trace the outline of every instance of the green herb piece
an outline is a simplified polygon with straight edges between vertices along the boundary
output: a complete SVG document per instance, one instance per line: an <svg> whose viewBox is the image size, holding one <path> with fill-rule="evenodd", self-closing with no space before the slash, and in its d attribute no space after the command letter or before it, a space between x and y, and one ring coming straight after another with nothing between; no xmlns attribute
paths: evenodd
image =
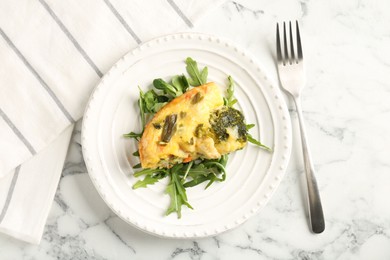
<svg viewBox="0 0 390 260"><path fill-rule="evenodd" d="M177 114L173 114L166 116L162 131L161 138L162 142L167 143L169 142L175 132L176 128Z"/></svg>
<svg viewBox="0 0 390 260"><path fill-rule="evenodd" d="M192 59L193 58L188 57L186 60L186 65L187 63L186 69L190 77L188 80L188 83L192 86L196 87L207 83L208 69L207 67L204 67L201 72L198 67L197 62Z"/></svg>
<svg viewBox="0 0 390 260"><path fill-rule="evenodd" d="M178 171L184 166L182 165L175 165L175 166L171 168L170 175L170 182L166 189L166 193L170 196L170 204L166 212L166 216L176 211L178 218L181 218L181 207L184 205L191 209L193 209L191 205L188 202L187 198L186 191L182 183L179 179Z"/></svg>
<svg viewBox="0 0 390 260"><path fill-rule="evenodd" d="M192 105L199 103L204 97L199 91L198 94L197 92L193 98L192 97L191 104L194 104Z"/></svg>
<svg viewBox="0 0 390 260"><path fill-rule="evenodd" d="M131 155L138 157L140 156L139 151L138 149L137 151L136 151Z"/></svg>
<svg viewBox="0 0 390 260"><path fill-rule="evenodd" d="M185 118L187 114L188 113L182 111L179 113L180 117L181 118Z"/></svg>
<svg viewBox="0 0 390 260"><path fill-rule="evenodd" d="M160 123L153 123L153 127L156 129L161 129L161 127L162 127Z"/></svg>
<svg viewBox="0 0 390 260"><path fill-rule="evenodd" d="M233 78L230 76L228 76L228 80L229 82L227 90L227 95L224 99L224 104L227 106L231 107L235 104L237 103L237 99L234 98L234 86L235 84Z"/></svg>
<svg viewBox="0 0 390 260"><path fill-rule="evenodd" d="M195 129L194 132L194 136L198 138L202 138L202 137L207 135L207 130L204 126L203 124L198 124Z"/></svg>

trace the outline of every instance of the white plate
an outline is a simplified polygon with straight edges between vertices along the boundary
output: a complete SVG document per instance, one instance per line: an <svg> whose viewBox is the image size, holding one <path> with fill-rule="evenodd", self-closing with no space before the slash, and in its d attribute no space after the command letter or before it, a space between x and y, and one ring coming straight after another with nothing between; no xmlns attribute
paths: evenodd
<svg viewBox="0 0 390 260"><path fill-rule="evenodd" d="M291 152L291 131L288 111L278 88L272 85L254 61L246 53L224 40L209 35L184 33L171 35L152 40L138 47L120 59L102 79L90 98L84 117L82 131L82 139L83 153L89 174L99 193L112 210L120 217L137 228L159 236L185 238L212 236L238 226L261 209L265 205L283 177ZM257 126L250 130L251 134L273 149L272 154L252 145L231 155L227 167L227 178L225 182L214 184L204 191L205 184L187 190L188 199L194 210L182 207L182 218L178 219L175 213L165 217L165 212L169 204L169 197L164 192L168 179L147 188L133 190L132 185L138 180L133 177L132 166L139 162L131 155L136 149L135 141L123 138L123 134L132 131L138 132L141 128L137 102L139 95L138 86L144 90L148 89L155 78L169 78L174 75L186 73L184 60L189 56L197 61L200 67L207 66L209 70L209 81L214 81L222 87L226 86L228 74L236 81L235 96L238 100L238 107L244 114L248 123L253 123Z"/></svg>

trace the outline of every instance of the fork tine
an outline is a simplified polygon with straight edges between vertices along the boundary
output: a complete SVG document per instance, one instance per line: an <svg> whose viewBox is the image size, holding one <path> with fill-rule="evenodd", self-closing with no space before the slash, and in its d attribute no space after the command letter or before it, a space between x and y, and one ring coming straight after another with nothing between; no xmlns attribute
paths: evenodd
<svg viewBox="0 0 390 260"><path fill-rule="evenodd" d="M289 59L288 50L287 40L286 31L286 24L287 23L283 22L283 28L284 44L284 60L283 64L285 65L287 64Z"/></svg>
<svg viewBox="0 0 390 260"><path fill-rule="evenodd" d="M296 27L297 43L297 47L298 57L298 61L302 60L303 58L302 48L300 35L299 30L298 21L296 21Z"/></svg>
<svg viewBox="0 0 390 260"><path fill-rule="evenodd" d="M283 61L283 59L281 51L281 46L279 30L279 25L277 22L276 33L276 39L277 47L276 45L277 53L277 59L278 63L282 63Z"/></svg>
<svg viewBox="0 0 390 260"><path fill-rule="evenodd" d="M292 63L297 61L295 61L294 46L293 41L292 28L291 21L289 21L289 28L290 44L290 64L292 64Z"/></svg>

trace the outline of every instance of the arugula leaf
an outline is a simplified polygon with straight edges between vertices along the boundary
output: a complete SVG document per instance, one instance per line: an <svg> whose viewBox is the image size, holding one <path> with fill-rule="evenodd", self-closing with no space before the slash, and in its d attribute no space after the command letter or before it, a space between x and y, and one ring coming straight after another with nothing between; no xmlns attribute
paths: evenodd
<svg viewBox="0 0 390 260"><path fill-rule="evenodd" d="M164 178L168 175L168 171L163 169L143 169L139 171L134 173L134 177L139 177L144 175L145 176L143 180L139 180L131 187L134 189L143 188L147 186L155 183ZM142 164L138 164L133 167L134 168L140 168Z"/></svg>
<svg viewBox="0 0 390 260"><path fill-rule="evenodd" d="M156 94L157 95L153 90L149 90L144 94L145 112L149 113L153 113L153 107L156 101L155 98Z"/></svg>
<svg viewBox="0 0 390 260"><path fill-rule="evenodd" d="M188 171L188 178L192 179L191 180L184 183L184 187L192 187L201 183L209 179L208 178L207 176L211 173L210 172L201 162L191 167ZM188 179L183 177L184 181Z"/></svg>
<svg viewBox="0 0 390 260"><path fill-rule="evenodd" d="M248 133L247 132L246 138L247 136L247 140L251 143L256 145L268 151L272 151L272 149L267 146L263 144L259 141L254 138Z"/></svg>
<svg viewBox="0 0 390 260"><path fill-rule="evenodd" d="M131 132L127 134L122 135L124 136L122 137L130 138L134 138L138 140L141 136L142 138L142 133L139 133Z"/></svg>
<svg viewBox="0 0 390 260"><path fill-rule="evenodd" d="M232 77L230 76L228 76L228 80L229 82L227 90L227 96L228 97L224 98L224 105L231 107L236 103L237 103L237 99L234 98L234 85L235 83Z"/></svg>
<svg viewBox="0 0 390 260"><path fill-rule="evenodd" d="M146 175L144 179L143 180L139 180L131 187L134 189L142 188L146 188L148 186L146 185L150 185L154 184L160 180L162 178L156 178L151 175Z"/></svg>
<svg viewBox="0 0 390 260"><path fill-rule="evenodd" d="M169 98L163 95L159 95L152 89L151 89L144 94L145 112L153 114L155 113L164 105L169 101Z"/></svg>
<svg viewBox="0 0 390 260"><path fill-rule="evenodd" d="M219 159L219 163L225 167L226 167L228 161L229 155L230 154L225 154Z"/></svg>
<svg viewBox="0 0 390 260"><path fill-rule="evenodd" d="M184 183L183 187L184 186L186 188L193 187L198 185L208 180L209 180L208 174L207 176L203 175L198 176L200 177L195 178L188 182Z"/></svg>
<svg viewBox="0 0 390 260"><path fill-rule="evenodd" d="M162 174L162 175L164 174L168 174L168 171L164 169L152 169L146 168L144 169L143 169L139 171L134 173L134 177L138 177L143 175L147 175Z"/></svg>
<svg viewBox="0 0 390 260"><path fill-rule="evenodd" d="M226 178L226 173L225 168L227 160L227 155L223 155L220 160L204 160L193 166L188 172L188 176L192 180L185 182L183 186L187 188L188 187L192 187L206 181L210 181L209 182L206 187L207 189L214 181L223 182ZM218 178L221 174L223 175Z"/></svg>
<svg viewBox="0 0 390 260"><path fill-rule="evenodd" d="M173 77L171 81L172 85L176 88L177 91L181 93L185 93L189 87L189 84L187 78L183 75L177 75Z"/></svg>
<svg viewBox="0 0 390 260"><path fill-rule="evenodd" d="M202 71L201 70L201 74L200 77L201 75L201 80L202 84L206 84L207 83L208 71L208 67L204 67Z"/></svg>
<svg viewBox="0 0 390 260"><path fill-rule="evenodd" d="M170 84L169 84L162 79L160 78L153 80L153 86L157 89L161 90L166 94L170 95L174 97L176 97L182 94L183 94L181 90L176 89L175 87Z"/></svg>
<svg viewBox="0 0 390 260"><path fill-rule="evenodd" d="M215 175L210 174L209 177L209 182L206 186L205 189L206 189L212 185L215 181L217 178Z"/></svg>
<svg viewBox="0 0 390 260"><path fill-rule="evenodd" d="M178 218L181 218L181 207L184 205L191 209L193 209L191 205L189 204L187 200L186 191L183 185L179 179L178 170L183 167L181 166L183 165L176 165L171 169L170 174L170 182L165 191L170 197L170 204L166 212L166 216L176 211Z"/></svg>
<svg viewBox="0 0 390 260"><path fill-rule="evenodd" d="M214 173L214 175L221 173L222 173L222 178L218 179L218 181L224 181L226 179L226 175L225 166L218 162L206 162L205 161L204 166L211 170L212 173Z"/></svg>
<svg viewBox="0 0 390 260"><path fill-rule="evenodd" d="M272 149L267 146L263 144L259 141L255 139L252 135L247 132L246 137L248 141L249 142L258 146L268 151L272 151ZM255 124L248 124L247 123L246 128L247 131L255 126Z"/></svg>
<svg viewBox="0 0 390 260"><path fill-rule="evenodd" d="M247 124L246 126L246 130L249 130L255 126L255 124Z"/></svg>
<svg viewBox="0 0 390 260"><path fill-rule="evenodd" d="M189 89L190 85L187 78L183 73L180 78L183 88L183 93L187 91Z"/></svg>
<svg viewBox="0 0 390 260"><path fill-rule="evenodd" d="M189 57L187 57L186 62L187 65L186 68L187 71L190 76L189 80L188 78L188 83L194 87L202 85L207 83L208 70L207 66L206 68L205 66L201 72L199 69L196 61Z"/></svg>
<svg viewBox="0 0 390 260"><path fill-rule="evenodd" d="M153 111L157 112L164 106L169 102L162 102L160 103L155 103L153 107Z"/></svg>
<svg viewBox="0 0 390 260"><path fill-rule="evenodd" d="M134 164L133 169L137 169L141 168L141 163L139 163L135 165Z"/></svg>

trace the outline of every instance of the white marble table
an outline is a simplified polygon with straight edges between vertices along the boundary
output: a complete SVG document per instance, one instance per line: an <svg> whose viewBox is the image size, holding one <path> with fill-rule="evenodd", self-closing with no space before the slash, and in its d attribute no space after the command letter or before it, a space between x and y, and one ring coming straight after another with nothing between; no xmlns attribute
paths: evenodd
<svg viewBox="0 0 390 260"><path fill-rule="evenodd" d="M390 65L390 4L387 0L369 1L354 0L344 1L271 1L241 0L236 2L229 1L214 11L192 30L215 34L232 40L252 53L273 81L277 83L277 75L273 57L274 53L275 22L292 19L300 21L307 67L308 84L302 96L308 135L310 141L326 218L326 229L323 234L315 235L310 232L308 224L302 159L298 138L294 138L294 146L290 164L284 179L269 203L260 213L238 228L213 238L190 240L170 240L157 238L143 233L131 227L112 213L99 196L89 178L82 158L80 146L80 123L76 128L65 167L47 223L42 241L39 246L28 245L0 234L0 259L224 259L390 259L390 208L387 199L390 195ZM293 127L297 128L295 111L291 109Z"/></svg>

